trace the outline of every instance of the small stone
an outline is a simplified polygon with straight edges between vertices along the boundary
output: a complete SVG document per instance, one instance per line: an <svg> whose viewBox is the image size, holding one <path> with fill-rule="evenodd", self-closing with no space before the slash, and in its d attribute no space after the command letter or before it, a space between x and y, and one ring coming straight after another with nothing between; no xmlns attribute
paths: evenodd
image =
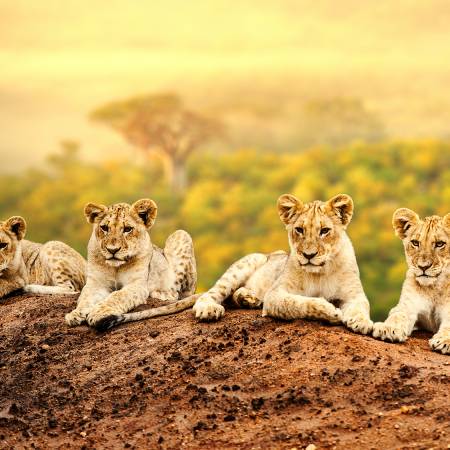
<svg viewBox="0 0 450 450"><path fill-rule="evenodd" d="M309 444L306 448L305 450L315 450L318 448L313 444Z"/></svg>
<svg viewBox="0 0 450 450"><path fill-rule="evenodd" d="M84 431L80 432L80 434L82 437L86 437L87 435L88 434Z"/></svg>
<svg viewBox="0 0 450 450"><path fill-rule="evenodd" d="M395 429L399 429L399 425L397 424L395 424L394 427Z"/></svg>
<svg viewBox="0 0 450 450"><path fill-rule="evenodd" d="M143 375L141 373L137 373L135 376L135 380L138 381L139 381L143 380Z"/></svg>
<svg viewBox="0 0 450 450"><path fill-rule="evenodd" d="M47 351L51 348L50 347L48 344L43 344L41 347L42 350Z"/></svg>
<svg viewBox="0 0 450 450"><path fill-rule="evenodd" d="M56 428L57 426L57 422L56 418L51 418L48 420L48 424L49 428Z"/></svg>
<svg viewBox="0 0 450 450"><path fill-rule="evenodd" d="M11 414L15 415L19 413L19 409L16 403L12 403L9 409L9 414Z"/></svg>

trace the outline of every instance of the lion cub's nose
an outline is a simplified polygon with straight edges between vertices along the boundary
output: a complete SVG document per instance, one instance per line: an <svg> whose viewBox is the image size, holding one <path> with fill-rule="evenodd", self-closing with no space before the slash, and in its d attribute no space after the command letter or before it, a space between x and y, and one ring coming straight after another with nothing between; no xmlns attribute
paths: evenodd
<svg viewBox="0 0 450 450"><path fill-rule="evenodd" d="M122 247L110 247L108 246L106 247L109 252L113 255L118 252L121 248Z"/></svg>
<svg viewBox="0 0 450 450"><path fill-rule="evenodd" d="M423 264L418 264L418 267L424 272L432 266L432 264L428 264L422 265Z"/></svg>
<svg viewBox="0 0 450 450"><path fill-rule="evenodd" d="M308 253L302 252L303 256L307 259L309 260L315 257L318 253L319 252L312 253Z"/></svg>

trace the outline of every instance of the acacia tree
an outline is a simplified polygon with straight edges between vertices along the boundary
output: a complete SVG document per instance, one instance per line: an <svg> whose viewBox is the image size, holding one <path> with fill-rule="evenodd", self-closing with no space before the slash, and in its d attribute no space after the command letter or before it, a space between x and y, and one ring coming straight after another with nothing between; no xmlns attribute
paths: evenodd
<svg viewBox="0 0 450 450"><path fill-rule="evenodd" d="M186 162L189 155L201 145L213 138L221 135L223 131L222 122L185 108L184 104L178 96L170 94L140 96L121 101L117 101L106 104L93 111L90 115L91 120L105 124L117 131L130 143L147 154L156 153L162 158L166 179L175 192L180 193L184 191L187 185Z"/></svg>

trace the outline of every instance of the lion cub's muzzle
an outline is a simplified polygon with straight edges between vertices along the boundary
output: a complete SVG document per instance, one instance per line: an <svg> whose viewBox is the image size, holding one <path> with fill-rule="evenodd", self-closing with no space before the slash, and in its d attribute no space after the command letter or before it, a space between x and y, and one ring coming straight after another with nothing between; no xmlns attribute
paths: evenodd
<svg viewBox="0 0 450 450"><path fill-rule="evenodd" d="M326 258L322 255L319 255L318 252L309 252L311 253L303 252L299 252L298 255L298 261L300 266L307 271L312 272L319 272L324 266L326 262Z"/></svg>
<svg viewBox="0 0 450 450"><path fill-rule="evenodd" d="M107 246L103 250L103 254L107 263L113 265L120 265L126 262L130 259L128 254L124 254L125 252L123 248L119 246Z"/></svg>
<svg viewBox="0 0 450 450"><path fill-rule="evenodd" d="M419 282L424 281L422 282L432 281L433 278L437 278L441 274L442 270L438 265L433 267L433 263L428 261L424 262L419 260L414 266L414 274L416 278L417 278Z"/></svg>

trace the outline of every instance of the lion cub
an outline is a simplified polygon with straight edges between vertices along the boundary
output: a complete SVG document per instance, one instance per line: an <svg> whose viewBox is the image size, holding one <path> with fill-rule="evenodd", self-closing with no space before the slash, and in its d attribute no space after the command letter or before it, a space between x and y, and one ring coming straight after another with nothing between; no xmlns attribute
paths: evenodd
<svg viewBox="0 0 450 450"><path fill-rule="evenodd" d="M76 309L65 316L66 322L70 325L78 325L85 321L100 330L105 330L125 321L138 320L133 316L139 314L141 318L155 316L141 313L134 313L125 317L125 313L146 302L149 297L167 301L173 301L193 294L196 287L196 266L192 239L186 231L178 230L169 236L163 250L152 244L148 231L152 226L157 216L157 204L149 199L141 199L132 205L121 203L107 206L90 203L85 207L85 215L89 223L94 224L88 248L87 282L80 295ZM165 310L164 314L171 313L170 305L159 308Z"/></svg>
<svg viewBox="0 0 450 450"><path fill-rule="evenodd" d="M224 308L221 303L230 295L235 303L245 306L258 307L263 303L263 315L285 319L308 318L325 320L334 323L343 322L354 331L366 334L372 330L372 322L369 315L369 304L362 287L354 251L350 240L345 231L352 217L353 211L353 200L347 195L338 195L326 202L316 201L305 204L292 195L281 195L278 201L278 212L281 220L286 226L290 248L290 254L280 251L267 255L258 253L249 255L233 264L209 291L199 297L193 308L197 318L201 320L218 320L224 313ZM339 304L338 309L331 302Z"/></svg>
<svg viewBox="0 0 450 450"><path fill-rule="evenodd" d="M403 207L395 212L393 218L393 225L396 233L403 242L408 269L398 305L391 310L388 317L384 323L375 323L373 333L374 337L395 342L404 342L411 334L415 325L436 334L428 341L432 349L445 354L450 354L450 251L449 247L450 229L450 213L443 217L433 216L421 220L416 213Z"/></svg>
<svg viewBox="0 0 450 450"><path fill-rule="evenodd" d="M44 244L35 243L24 239L26 231L26 222L21 216L14 216L0 223L0 298L20 288L27 292L41 294L75 294L81 290L85 281L85 267L86 263L82 256L70 247L62 242L56 241L50 241Z"/></svg>

